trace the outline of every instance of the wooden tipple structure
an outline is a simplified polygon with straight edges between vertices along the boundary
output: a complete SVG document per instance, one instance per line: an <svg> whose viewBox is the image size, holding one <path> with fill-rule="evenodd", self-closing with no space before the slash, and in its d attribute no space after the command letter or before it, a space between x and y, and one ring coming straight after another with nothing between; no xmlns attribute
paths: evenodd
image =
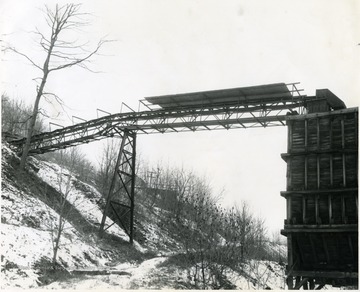
<svg viewBox="0 0 360 292"><path fill-rule="evenodd" d="M289 289L309 289L320 288L327 284L335 286L358 286L358 108L347 109L344 103L327 89L316 90L316 98L306 104L307 113L302 115L292 115L287 119L288 133L288 148L287 153L281 155L287 164L287 189L280 194L286 199L287 207L287 216L282 234L287 237L288 253L287 282Z"/></svg>

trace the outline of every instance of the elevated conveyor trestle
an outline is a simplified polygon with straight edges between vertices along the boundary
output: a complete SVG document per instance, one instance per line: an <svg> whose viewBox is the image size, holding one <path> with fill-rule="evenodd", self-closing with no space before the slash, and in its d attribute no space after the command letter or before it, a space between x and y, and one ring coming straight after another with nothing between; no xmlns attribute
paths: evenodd
<svg viewBox="0 0 360 292"><path fill-rule="evenodd" d="M29 154L40 154L94 141L120 135L125 129L141 134L206 131L211 130L261 127L284 126L287 114L303 114L307 102L316 98L300 95L299 90L288 90L287 84L275 84L245 88L228 89L161 97L153 97L139 102L146 109L110 115L59 129L50 132L46 132L32 136ZM25 138L9 141L13 148L20 154L25 143Z"/></svg>
<svg viewBox="0 0 360 292"><path fill-rule="evenodd" d="M135 167L136 135L141 134L206 131L211 130L262 127L285 126L288 115L301 114L305 111L306 102L315 98L301 95L295 83L288 84L280 83L242 88L235 88L146 98L139 103L139 112L132 111L105 116L48 132L32 135L29 154L40 154L58 150L110 137L120 137L122 141L117 160L115 169L106 199L105 208L100 226L100 236L111 226L106 224L107 217L120 224L133 242ZM12 148L21 154L26 138L9 141ZM146 108L140 111L140 105Z"/></svg>

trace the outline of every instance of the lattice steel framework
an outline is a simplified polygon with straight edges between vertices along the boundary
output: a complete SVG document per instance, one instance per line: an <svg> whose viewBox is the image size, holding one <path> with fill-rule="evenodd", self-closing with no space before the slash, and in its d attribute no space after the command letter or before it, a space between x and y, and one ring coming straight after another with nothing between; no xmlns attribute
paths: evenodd
<svg viewBox="0 0 360 292"><path fill-rule="evenodd" d="M112 178L100 227L100 235L112 225L106 226L106 217L111 217L114 222L118 221L133 242L135 171L136 141L136 134L166 133L194 131L262 127L285 126L285 120L289 114L301 114L305 112L306 103L316 98L300 94L295 83L288 84L280 83L278 84L221 90L160 97L147 98L139 102L139 110L110 115L52 131L39 134L32 136L30 154L40 154L114 136L121 137L122 141L116 164L116 169ZM26 138L10 141L11 146L21 153Z"/></svg>
<svg viewBox="0 0 360 292"><path fill-rule="evenodd" d="M290 96L285 98L283 96L270 98L266 97L253 100L246 100L191 106L177 106L162 108L157 107L144 100L140 101L138 113L134 111L110 115L53 131L34 135L31 140L30 154L40 154L103 139L109 137L118 136L125 130L132 131L138 134L167 133L176 132L203 131L225 129L284 126L286 117L289 113L300 114L304 113L306 103L316 97L309 97L300 94L294 83L292 89L288 91ZM22 148L25 142L25 138L9 142L18 152L22 152Z"/></svg>
<svg viewBox="0 0 360 292"><path fill-rule="evenodd" d="M109 191L107 195L106 202L100 227L99 235L102 236L104 231L109 228L118 221L130 239L130 243L133 243L134 234L133 232L134 228L134 201L135 179L136 140L136 133L131 131L125 130L122 135L122 139L116 164L114 173L111 182ZM106 225L106 219L109 215L113 218L113 223L107 226Z"/></svg>

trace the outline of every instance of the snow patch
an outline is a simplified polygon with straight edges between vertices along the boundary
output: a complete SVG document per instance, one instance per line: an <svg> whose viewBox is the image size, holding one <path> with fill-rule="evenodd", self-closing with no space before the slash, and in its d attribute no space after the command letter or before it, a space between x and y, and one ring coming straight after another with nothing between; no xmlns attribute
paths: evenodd
<svg viewBox="0 0 360 292"><path fill-rule="evenodd" d="M96 202L103 199L102 195L93 187L83 182L79 182L71 172L54 163L48 162L41 162L41 167L37 175L44 181L60 192L68 191L67 199L82 215L89 223L99 226L103 215L102 211ZM123 229L116 224L107 229L108 233L116 235L125 241L129 240L128 236ZM91 190L92 197L91 199L82 191L76 188L76 183L80 183L86 186L87 189ZM113 224L113 221L109 218L107 218L107 225ZM135 244L139 251L143 251L139 244Z"/></svg>
<svg viewBox="0 0 360 292"><path fill-rule="evenodd" d="M1 226L0 224L1 240L2 272L1 277L1 288L12 288L16 287L27 288L37 287L40 283L37 279L39 271L35 268L44 257L50 262L53 255L53 243L59 216L52 208L36 197L26 185L19 189L5 171L11 170L11 166L6 159L15 154L7 147L2 146L2 161ZM55 164L39 161L32 157L32 161L39 169L39 177L56 189L61 191L70 186L69 199L90 224L99 224L103 214L96 202L103 197L92 187L86 184L85 189L89 192L85 193L75 187L80 182L68 171ZM83 268L106 267L111 257L111 252L102 250L96 243L94 237L81 235L70 223L66 221L60 243L57 261L68 270ZM119 226L114 225L106 231L114 234L126 241L128 237ZM143 250L139 243L134 243L138 250ZM111 225L112 221L108 219L107 223Z"/></svg>

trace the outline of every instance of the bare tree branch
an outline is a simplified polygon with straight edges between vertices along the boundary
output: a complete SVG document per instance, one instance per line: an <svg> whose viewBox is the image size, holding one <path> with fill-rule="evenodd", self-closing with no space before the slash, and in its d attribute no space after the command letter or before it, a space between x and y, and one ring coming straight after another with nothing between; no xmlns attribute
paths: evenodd
<svg viewBox="0 0 360 292"><path fill-rule="evenodd" d="M70 109L59 96L53 93L50 93L44 92L43 95L46 101L50 102L52 101L48 100L48 96L55 98L55 100L61 107L63 111L69 120L71 120L71 119L66 109ZM50 118L55 118L59 116L60 115L60 111L56 117L52 117Z"/></svg>
<svg viewBox="0 0 360 292"><path fill-rule="evenodd" d="M32 65L41 70L43 70L40 66L35 63L32 59L25 54L21 52L20 52L16 49L13 47L7 47L5 50L5 51L8 50L13 52L26 58Z"/></svg>
<svg viewBox="0 0 360 292"><path fill-rule="evenodd" d="M77 59L72 62L49 69L49 72L55 71L81 64L88 60L94 55L97 53L104 43L108 42L110 41L102 40L98 43L98 44L96 48L89 54L86 57ZM83 68L88 69L85 65L85 68L83 65Z"/></svg>

